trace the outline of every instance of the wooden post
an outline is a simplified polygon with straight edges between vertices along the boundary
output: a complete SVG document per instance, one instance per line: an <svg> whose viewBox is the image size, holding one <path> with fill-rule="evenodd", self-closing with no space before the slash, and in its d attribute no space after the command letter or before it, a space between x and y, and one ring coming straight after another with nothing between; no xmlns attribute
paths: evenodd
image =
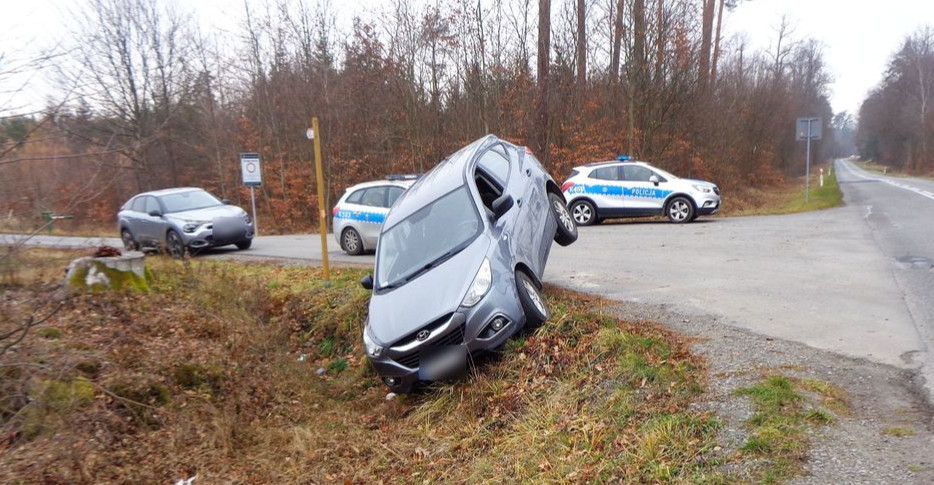
<svg viewBox="0 0 934 485"><path fill-rule="evenodd" d="M321 139L318 118L313 116L312 122L315 156L319 214L319 229L321 240L321 245L323 265L324 277L326 283L330 283L329 272L329 265L327 243L327 220L324 196L325 190L320 140Z"/></svg>

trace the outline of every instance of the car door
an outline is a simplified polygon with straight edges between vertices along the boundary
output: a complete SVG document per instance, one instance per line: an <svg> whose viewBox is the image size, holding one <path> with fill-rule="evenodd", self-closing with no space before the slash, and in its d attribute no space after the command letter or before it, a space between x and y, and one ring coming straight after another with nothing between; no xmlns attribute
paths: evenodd
<svg viewBox="0 0 934 485"><path fill-rule="evenodd" d="M388 198L388 185L365 188L359 202L353 209L353 219L357 221L360 229L360 233L366 247L375 247L384 220L389 211Z"/></svg>
<svg viewBox="0 0 934 485"><path fill-rule="evenodd" d="M601 217L624 215L626 208L623 183L621 175L621 167L618 165L609 165L596 168L591 172L589 177L596 183L588 188L587 192L595 203L597 207L597 210Z"/></svg>
<svg viewBox="0 0 934 485"><path fill-rule="evenodd" d="M145 240L148 246L162 247L168 227L168 223L162 215L164 210L161 206L157 198L153 196L145 196L143 201L144 207L143 211L140 215L141 236L141 240ZM152 213L157 213L161 215L153 216Z"/></svg>
<svg viewBox="0 0 934 485"><path fill-rule="evenodd" d="M634 215L646 215L658 213L662 210L665 199L672 192L667 187L667 179L648 168L640 165L626 164L621 166L622 172L625 207L628 212ZM658 185L650 179L654 176L658 178Z"/></svg>

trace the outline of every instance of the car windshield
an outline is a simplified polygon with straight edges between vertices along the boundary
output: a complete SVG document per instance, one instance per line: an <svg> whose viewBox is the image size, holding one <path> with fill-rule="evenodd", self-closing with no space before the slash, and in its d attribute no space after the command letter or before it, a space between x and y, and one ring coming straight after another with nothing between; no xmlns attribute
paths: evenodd
<svg viewBox="0 0 934 485"><path fill-rule="evenodd" d="M461 250L481 232L482 224L477 210L466 185L462 186L434 201L393 226L381 235L377 257L377 281L379 290L400 286L424 272L441 263Z"/></svg>
<svg viewBox="0 0 934 485"><path fill-rule="evenodd" d="M167 213L187 211L222 205L222 202L208 192L201 190L196 190L161 196L160 199Z"/></svg>

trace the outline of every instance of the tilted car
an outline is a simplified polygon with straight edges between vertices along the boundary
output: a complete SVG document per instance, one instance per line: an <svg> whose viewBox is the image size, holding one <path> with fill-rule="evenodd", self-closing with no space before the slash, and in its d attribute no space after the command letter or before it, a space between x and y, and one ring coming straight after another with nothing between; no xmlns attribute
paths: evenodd
<svg viewBox="0 0 934 485"><path fill-rule="evenodd" d="M576 223L584 226L598 223L607 218L624 217L667 216L671 222L680 223L692 222L698 215L713 215L719 211L721 204L720 189L714 184L706 181L680 178L647 163L632 161L621 156L619 161L601 162L575 167L561 189L569 203L569 209Z"/></svg>
<svg viewBox="0 0 934 485"><path fill-rule="evenodd" d="M118 226L124 246L129 250L144 249L164 250L174 257L182 257L186 250L197 251L212 247L234 244L241 250L250 248L254 234L254 226L250 215L242 208L228 204L203 189L187 187L166 189L138 194L127 201L118 213Z"/></svg>
<svg viewBox="0 0 934 485"><path fill-rule="evenodd" d="M418 177L417 175L389 175L386 180L361 183L348 188L332 210L333 224L333 233L342 250L351 255L358 255L375 249L382 224L391 207L399 197Z"/></svg>
<svg viewBox="0 0 934 485"><path fill-rule="evenodd" d="M376 249L375 274L362 279L363 286L373 290L363 337L366 352L384 383L395 392L409 392L418 381L436 381L456 374L465 365L468 354L496 348L523 326L540 326L549 315L541 293L542 277L553 240L565 246L577 240L577 230L558 186L530 151L488 135L457 151L417 181L400 197L385 219Z"/></svg>

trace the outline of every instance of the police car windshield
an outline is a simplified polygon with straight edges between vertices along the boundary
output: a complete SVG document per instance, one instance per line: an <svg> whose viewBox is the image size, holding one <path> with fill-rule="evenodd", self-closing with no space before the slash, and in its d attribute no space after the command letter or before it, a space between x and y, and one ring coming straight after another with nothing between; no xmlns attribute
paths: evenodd
<svg viewBox="0 0 934 485"><path fill-rule="evenodd" d="M461 250L477 237L482 229L482 223L478 212L466 186L462 186L436 200L415 212L382 234L377 255L377 290L401 286L422 273L438 265Z"/></svg>

